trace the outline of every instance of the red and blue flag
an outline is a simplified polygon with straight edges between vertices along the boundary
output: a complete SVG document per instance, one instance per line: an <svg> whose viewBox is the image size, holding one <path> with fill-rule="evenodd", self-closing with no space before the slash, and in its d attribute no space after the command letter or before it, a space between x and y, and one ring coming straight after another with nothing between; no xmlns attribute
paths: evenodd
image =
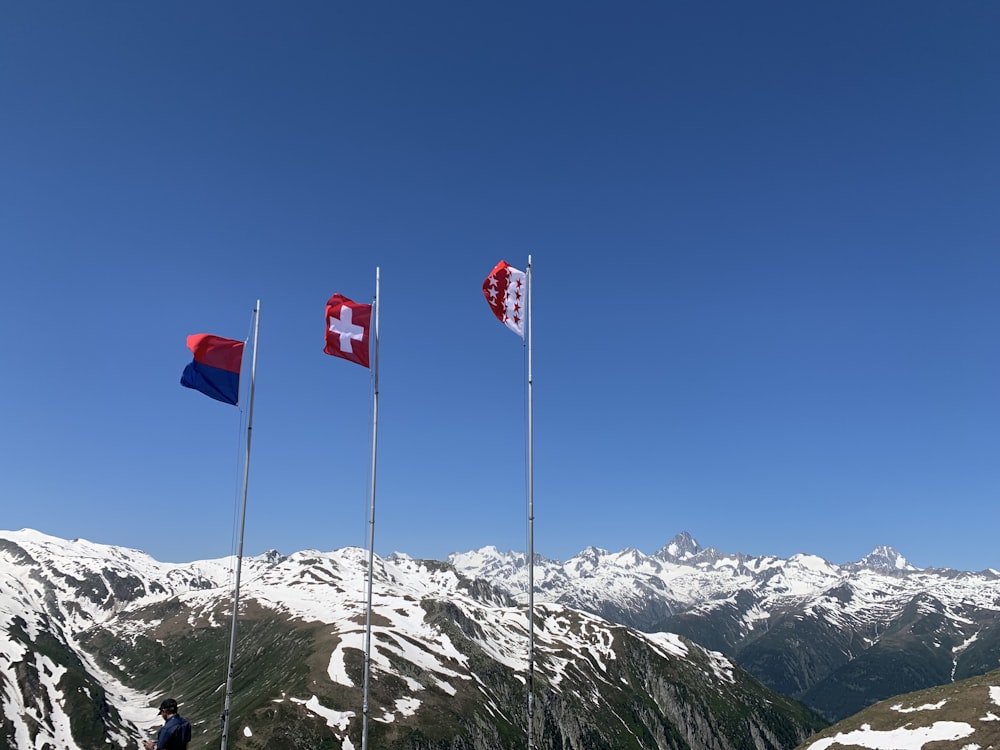
<svg viewBox="0 0 1000 750"><path fill-rule="evenodd" d="M180 382L182 386L195 389L216 400L235 405L238 403L240 372L244 348L243 342L207 334L195 334L187 336L187 345L194 355L193 361L185 367Z"/></svg>

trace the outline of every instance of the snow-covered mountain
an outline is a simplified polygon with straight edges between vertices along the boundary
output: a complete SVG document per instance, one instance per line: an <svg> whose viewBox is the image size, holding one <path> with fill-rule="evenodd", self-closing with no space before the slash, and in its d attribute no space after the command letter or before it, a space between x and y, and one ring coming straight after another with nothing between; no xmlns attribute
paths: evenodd
<svg viewBox="0 0 1000 750"><path fill-rule="evenodd" d="M230 558L181 564L161 564L140 551L60 539L27 530L0 533L0 746L3 750L133 748L157 722L154 707L165 695L175 696L196 729L192 748L217 746L226 672L234 561ZM643 633L552 601L535 605L534 735L538 748L792 748L825 723L802 705L765 688L726 657L669 632ZM451 564L396 555L374 561L370 738L373 747L480 750L523 747L528 725L526 690L528 624L526 608L481 578L465 576ZM274 552L244 560L241 581L241 612L229 741L232 748L354 748L360 746L367 554L353 547L331 552L305 551L286 556Z"/></svg>
<svg viewBox="0 0 1000 750"><path fill-rule="evenodd" d="M917 569L892 547L880 546L860 561L837 566L813 555L799 554L787 559L722 553L712 548L703 549L688 533L682 533L650 556L633 549L612 552L590 547L565 562L535 558L535 599L580 609L647 632L674 632L733 657L769 687L798 698L832 719L840 719L882 698L985 672L1000 666L1000 575L997 571L965 572L943 569ZM449 560L462 575L484 578L523 602L528 597L525 555L488 548L449 556Z"/></svg>
<svg viewBox="0 0 1000 750"><path fill-rule="evenodd" d="M1000 573L916 568L891 547L879 547L860 561L837 565L805 553L787 559L722 553L681 533L655 554L587 548L566 562L535 558L537 736L547 738L539 747L667 747L679 736L692 747L793 747L822 722L785 696L801 700L834 721L881 699L987 672L1000 666ZM195 720L199 747L218 742L228 638L234 559L164 564L139 551L56 538L28 530L0 533L0 749L137 747L142 733L157 722L151 706L170 693ZM401 554L375 560L371 731L381 747L514 747L523 743L526 727L527 568L524 554L486 548L450 556L448 561L418 561ZM232 747L357 747L363 660L367 552L350 548L329 552L270 553L244 560Z"/></svg>

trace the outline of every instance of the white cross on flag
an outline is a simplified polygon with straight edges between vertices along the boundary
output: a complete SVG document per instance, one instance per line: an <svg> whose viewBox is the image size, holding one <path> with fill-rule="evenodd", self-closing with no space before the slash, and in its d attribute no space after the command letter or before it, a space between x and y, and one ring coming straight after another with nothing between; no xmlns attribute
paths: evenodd
<svg viewBox="0 0 1000 750"><path fill-rule="evenodd" d="M372 305L356 303L340 294L334 294L326 304L326 341L324 352L330 355L337 356L370 368L369 359L369 333Z"/></svg>
<svg viewBox="0 0 1000 750"><path fill-rule="evenodd" d="M495 316L511 330L524 338L526 278L525 273L511 266L502 259L490 273L483 282L483 293Z"/></svg>

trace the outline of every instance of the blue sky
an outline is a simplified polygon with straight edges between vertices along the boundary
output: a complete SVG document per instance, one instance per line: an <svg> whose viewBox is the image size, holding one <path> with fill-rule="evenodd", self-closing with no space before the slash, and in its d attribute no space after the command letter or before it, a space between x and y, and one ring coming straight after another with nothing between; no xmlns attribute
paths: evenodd
<svg viewBox="0 0 1000 750"><path fill-rule="evenodd" d="M535 550L563 560L589 545L654 552L682 529L722 551L785 556L804 551L843 563L889 543L919 567L1000 568L995 536L1000 525L1000 219L1000 5L909 2L774 3L345 3L6 3L0 10L0 216L5 367L0 370L0 526L143 549L164 562L220 557L231 552L241 485L242 412L179 386L189 332L248 337L256 299L262 303L245 551L327 549L367 544L371 404L369 371L323 354L323 305L334 291L368 302L381 275L381 351L375 552L436 558L486 545L525 550L525 349L492 315L481 295L482 279L501 257L520 269L533 256Z"/></svg>

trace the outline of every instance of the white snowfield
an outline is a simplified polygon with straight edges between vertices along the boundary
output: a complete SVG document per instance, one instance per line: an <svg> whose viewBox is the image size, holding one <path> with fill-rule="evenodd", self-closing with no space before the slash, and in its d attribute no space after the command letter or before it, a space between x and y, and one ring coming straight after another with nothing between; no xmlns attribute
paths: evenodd
<svg viewBox="0 0 1000 750"><path fill-rule="evenodd" d="M96 624L112 625L123 640L134 636L138 628L116 617L124 610L139 608L178 596L189 609L191 625L227 627L215 614L220 602L231 602L236 560L229 558L181 564L159 563L141 551L53 538L31 530L0 532L0 619L5 624L22 620L29 639L40 632L42 618L59 624L64 638L108 689L108 700L124 719L123 730L111 737L112 746L122 747L160 725L154 708L164 695L137 693L99 669L80 647L74 635ZM397 554L385 559L375 558L371 652L372 676L393 672L392 664L402 659L414 665L436 687L453 695L459 683L478 687L489 710L502 717L508 708L496 703L448 636L427 620L420 601L429 598L456 603L478 628L477 643L489 656L520 674L526 674L528 620L525 608L475 599L465 593L462 578L451 568ZM243 559L240 600L244 606L250 601L306 621L328 624L337 641L326 668L331 681L357 688L345 669L345 651L364 649L367 552L357 547L328 552L302 551L286 557L273 553ZM549 603L535 602L535 649L546 656L545 678L557 686L573 665L588 660L600 675L615 656L615 640L627 631L593 616ZM40 727L32 745L22 716L31 711L21 703L13 669L26 651L16 640L0 637L0 706L16 725L18 748L51 746L72 748L68 717L60 710L64 700L57 687L59 668L50 664L42 687L53 709L49 716L36 716ZM690 659L695 648L707 666L706 679L722 683L734 680L734 666L726 656L692 646L670 633L645 634L628 631L667 658ZM322 719L347 748L350 724L359 720L360 706L329 706L312 694L283 696L281 700L294 701ZM418 711L424 684L407 677L410 695L370 715L373 721L392 722ZM109 592L124 589L137 597L124 605ZM254 726L233 726L230 731L254 735Z"/></svg>

